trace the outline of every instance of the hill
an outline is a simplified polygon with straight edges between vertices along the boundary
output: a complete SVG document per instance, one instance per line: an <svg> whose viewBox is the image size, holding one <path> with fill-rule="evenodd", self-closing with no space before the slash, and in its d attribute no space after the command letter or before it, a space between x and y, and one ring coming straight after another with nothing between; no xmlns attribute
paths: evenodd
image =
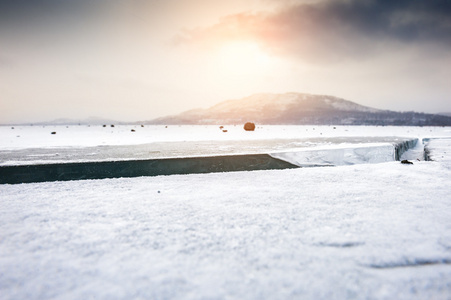
<svg viewBox="0 0 451 300"><path fill-rule="evenodd" d="M294 93L287 93L283 94L257 94L240 99L224 101L207 109L200 109L190 110L177 115L158 118L145 123L150 124L242 124L248 121L260 124L335 125L393 125L416 126L451 126L451 117L446 116L413 112L397 112L386 110L381 110L365 106L343 99L331 96Z"/></svg>

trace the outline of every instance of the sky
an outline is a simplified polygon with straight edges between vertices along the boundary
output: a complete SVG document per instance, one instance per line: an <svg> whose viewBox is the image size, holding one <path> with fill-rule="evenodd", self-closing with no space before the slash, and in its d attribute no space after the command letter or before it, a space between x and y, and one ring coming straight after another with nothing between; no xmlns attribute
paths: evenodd
<svg viewBox="0 0 451 300"><path fill-rule="evenodd" d="M35 122L64 118L80 119L98 117L126 121L148 120L196 108L207 108L225 100L242 98L257 93L278 93L295 92L336 96L364 105L382 109L434 113L451 111L451 0L445 0L227 0L0 0L0 123Z"/></svg>

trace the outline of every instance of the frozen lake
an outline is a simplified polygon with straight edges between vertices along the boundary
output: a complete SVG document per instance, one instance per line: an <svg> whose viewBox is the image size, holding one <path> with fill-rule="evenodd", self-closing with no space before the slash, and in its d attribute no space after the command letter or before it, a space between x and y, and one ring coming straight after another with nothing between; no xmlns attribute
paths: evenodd
<svg viewBox="0 0 451 300"><path fill-rule="evenodd" d="M422 161L423 143L405 153L414 165L406 165L394 160L376 163L352 163L329 168L300 168L296 169L71 181L0 185L0 299L131 299L449 299L451 294L451 128L373 127L320 127L296 126L290 127L264 126L251 134L233 126L225 133L214 127L143 127L137 126L134 133L127 125L112 128L70 127L0 128L1 153L43 149L54 150L105 146L133 148L166 143L196 143L214 150L219 145L258 145L268 153L286 155L290 159L313 158L322 151L336 155L331 160L341 159L357 149L387 147L396 139L428 139L425 145L432 161ZM303 151L309 152L306 156L293 155Z"/></svg>
<svg viewBox="0 0 451 300"><path fill-rule="evenodd" d="M150 159L227 155L248 154L274 154L278 157L288 157L278 154L305 151L317 152L328 151L326 157L336 150L366 148L373 146L377 148L395 144L414 139L450 136L451 132L450 128L443 128L347 126L260 126L253 132L245 132L241 126L225 126L223 130L216 126L148 126L124 125L112 127L104 127L98 126L0 126L0 165L22 165L52 163L63 163L93 161L108 161ZM328 162L311 160L311 164L336 165L333 161ZM382 158L374 157L373 162L387 161L386 157ZM381 155L388 156L388 152ZM305 154L311 157L316 155ZM304 161L304 166L309 163Z"/></svg>
<svg viewBox="0 0 451 300"><path fill-rule="evenodd" d="M0 133L5 142L0 151L0 183L20 183L65 180L93 179L218 172L281 169L297 167L333 166L366 163L377 163L398 160L406 150L417 146L419 152L415 159L423 159L422 140L412 135L419 134L412 128L344 127L326 126L313 127L305 126L261 126L254 132L248 132L237 126L124 126L93 126L34 126L3 128ZM438 134L437 130L426 129L419 133L428 133L431 137ZM388 136L395 133L409 136Z"/></svg>
<svg viewBox="0 0 451 300"><path fill-rule="evenodd" d="M87 147L104 146L137 145L168 142L233 142L235 146L239 146L239 141L244 142L273 141L274 145L269 149L277 149L278 142L273 140L287 140L288 144L292 141L299 140L304 141L307 145L309 140L314 144L319 138L346 138L350 141L355 138L371 140L376 137L414 137L414 138L451 136L451 129L447 127L414 127L372 126L284 126L266 125L258 126L254 132L245 132L241 126L224 126L225 132L217 126L160 126L118 125L114 127L90 126L83 125L79 126L0 126L0 150L13 150L31 148ZM258 144L259 148L265 144Z"/></svg>

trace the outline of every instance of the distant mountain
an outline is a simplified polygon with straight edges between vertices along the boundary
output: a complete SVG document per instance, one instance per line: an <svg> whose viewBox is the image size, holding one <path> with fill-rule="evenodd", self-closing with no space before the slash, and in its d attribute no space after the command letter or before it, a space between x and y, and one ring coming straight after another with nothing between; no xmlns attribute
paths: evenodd
<svg viewBox="0 0 451 300"><path fill-rule="evenodd" d="M439 115L411 112L397 112L366 107L353 102L332 96L295 93L286 93L284 94L256 94L245 98L234 100L227 100L207 109L197 109L184 112L180 114L156 119L146 122L146 124L242 124L249 121L261 124L335 125L399 125L422 126L451 126L451 117Z"/></svg>

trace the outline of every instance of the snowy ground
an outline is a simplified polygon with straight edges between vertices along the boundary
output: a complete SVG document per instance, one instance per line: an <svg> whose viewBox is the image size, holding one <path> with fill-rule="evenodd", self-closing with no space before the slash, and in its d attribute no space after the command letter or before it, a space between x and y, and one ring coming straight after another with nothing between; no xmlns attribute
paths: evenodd
<svg viewBox="0 0 451 300"><path fill-rule="evenodd" d="M444 139L450 128L397 128L393 135L405 136L408 129L415 137L443 137L429 140L426 145L434 161L414 161L414 165L404 165L399 162L285 170L183 175L7 185L0 185L0 299L303 299L451 299L451 139Z"/></svg>

